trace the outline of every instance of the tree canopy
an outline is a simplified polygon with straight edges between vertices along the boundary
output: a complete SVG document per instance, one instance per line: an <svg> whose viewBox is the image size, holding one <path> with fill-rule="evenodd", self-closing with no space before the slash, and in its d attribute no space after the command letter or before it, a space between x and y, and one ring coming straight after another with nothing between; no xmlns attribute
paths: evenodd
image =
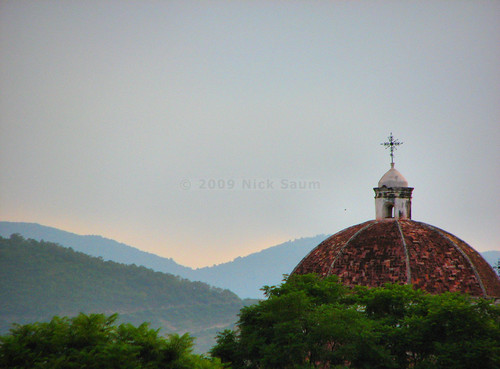
<svg viewBox="0 0 500 369"><path fill-rule="evenodd" d="M322 279L315 275L293 275L278 287L264 287L267 299L253 306L244 307L241 311L237 329L224 331L217 336L217 343L211 350L212 355L231 365L232 369L297 368L454 368L498 368L500 364L500 307L490 301L456 293L432 295L405 285L388 285L378 288L357 287L349 288L341 284L335 276Z"/></svg>
<svg viewBox="0 0 500 369"><path fill-rule="evenodd" d="M8 335L0 336L0 367L6 369L14 368L21 369L74 369L88 368L99 369L154 369L158 368L171 369L223 369L218 359L209 359L192 353L193 339L187 334L182 335L172 334L166 338L159 335L159 330L150 329L148 324L144 323L137 327L130 324L115 325L117 315L106 316L102 314L80 314L73 318L54 317L50 322L16 325Z"/></svg>

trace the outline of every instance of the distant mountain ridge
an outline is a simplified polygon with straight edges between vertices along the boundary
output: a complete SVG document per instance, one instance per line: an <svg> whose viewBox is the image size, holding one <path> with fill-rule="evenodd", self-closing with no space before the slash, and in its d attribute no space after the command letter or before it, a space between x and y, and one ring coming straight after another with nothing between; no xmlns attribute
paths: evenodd
<svg viewBox="0 0 500 369"><path fill-rule="evenodd" d="M289 274L295 266L307 253L327 236L321 235L289 241L281 244L244 257L239 257L230 262L198 269L193 269L179 264L170 258L164 258L116 241L99 236L91 235L81 235L34 223L13 222L1 221L0 226L0 236L8 237L16 232L26 238L54 242L89 255L121 263L141 265L161 272L174 274L193 281L201 281L217 287L229 289L242 298L263 298L263 293L259 290L265 285L275 285L281 283L283 274Z"/></svg>
<svg viewBox="0 0 500 369"><path fill-rule="evenodd" d="M83 236L34 223L0 222L0 236L7 237L14 233L18 233L27 238L55 242L59 244L90 255L121 263L141 265L157 271L174 274L193 281L201 281L217 287L229 289L242 298L263 298L261 289L265 285L276 285L281 282L283 274L290 274L293 268L316 246L329 235L319 235L286 242L243 257L239 257L230 262L198 269L193 269L179 264L170 258L164 258L100 236ZM492 265L500 259L500 251L488 251L481 254Z"/></svg>
<svg viewBox="0 0 500 369"><path fill-rule="evenodd" d="M267 248L259 252L253 253L244 257L239 257L230 262L194 270L187 278L203 281L209 284L223 288L229 289L240 296L256 298L263 298L263 292L259 290L265 285L277 285L282 282L283 274L290 274L298 263L316 246L328 236L326 235L317 235L317 236L298 239Z"/></svg>
<svg viewBox="0 0 500 369"><path fill-rule="evenodd" d="M181 265L177 263L170 258L164 258L154 254L146 252L120 242L97 235L81 235L34 223L12 222L1 221L0 224L0 236L8 238L11 234L18 233L24 237L40 241L42 240L57 243L92 256L101 257L105 260L111 260L120 263L141 265L159 271L181 276L192 269Z"/></svg>

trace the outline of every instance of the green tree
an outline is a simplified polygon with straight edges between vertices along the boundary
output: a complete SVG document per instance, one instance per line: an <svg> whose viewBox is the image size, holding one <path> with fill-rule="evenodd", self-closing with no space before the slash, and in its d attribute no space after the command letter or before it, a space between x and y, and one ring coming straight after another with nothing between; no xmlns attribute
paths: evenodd
<svg viewBox="0 0 500 369"><path fill-rule="evenodd" d="M208 359L192 353L193 339L187 334L181 336L174 334L166 338L159 335L159 330L150 329L148 324L144 323L137 327L129 324L114 325L118 315L106 316L102 314L80 314L73 318L65 318L54 317L49 323L37 323L14 326L8 335L0 336L0 368L78 369L82 368L105 369L152 369L156 368L175 369L221 369L223 365L216 359Z"/></svg>
<svg viewBox="0 0 500 369"><path fill-rule="evenodd" d="M493 265L493 269L494 269L498 276L500 276L500 259L498 259L496 263Z"/></svg>
<svg viewBox="0 0 500 369"><path fill-rule="evenodd" d="M498 368L500 364L500 308L489 300L471 298L465 295L448 293L440 295L431 295L406 285L388 285L378 288L355 287L349 288L341 284L335 276L322 279L314 275L297 276L293 275L279 287L264 287L267 299L257 304L242 309L236 331L226 330L218 335L216 344L210 354L235 369L248 368L252 369L281 368L285 369L326 368Z"/></svg>

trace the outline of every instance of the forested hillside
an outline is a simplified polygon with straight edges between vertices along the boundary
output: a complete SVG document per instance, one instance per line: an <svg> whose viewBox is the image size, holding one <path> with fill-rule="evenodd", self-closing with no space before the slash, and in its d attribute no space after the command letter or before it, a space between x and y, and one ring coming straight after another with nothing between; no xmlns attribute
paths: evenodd
<svg viewBox="0 0 500 369"><path fill-rule="evenodd" d="M194 269L180 265L170 258L164 258L100 236L79 235L54 228L32 223L0 221L0 236L7 237L17 232L26 238L54 242L92 256L101 257L105 260L110 260L121 263L141 265L155 270L180 276L195 281L201 281L220 288L229 289L242 298L264 298L260 290L263 285L276 285L281 283L283 274L289 274L305 255L328 236L320 235L298 239L286 242L246 256L237 258L233 261L199 269Z"/></svg>
<svg viewBox="0 0 500 369"><path fill-rule="evenodd" d="M119 264L86 255L52 243L27 240L19 235L12 235L9 239L0 237L0 332L6 332L13 322L22 323L48 320L55 315L74 316L80 312L89 313L119 313L121 321L139 324L145 321L151 322L153 327L162 327L163 334L173 332L180 333L189 332L198 338L198 348L207 349L212 343L212 338L218 330L232 325L236 320L236 315L244 303L233 292L212 287L204 283L190 281L168 274L158 272L142 267Z"/></svg>

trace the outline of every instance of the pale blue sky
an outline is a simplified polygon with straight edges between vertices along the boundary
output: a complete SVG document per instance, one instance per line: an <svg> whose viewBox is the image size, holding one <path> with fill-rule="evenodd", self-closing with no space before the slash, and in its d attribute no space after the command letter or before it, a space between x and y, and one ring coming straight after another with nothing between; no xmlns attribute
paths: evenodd
<svg viewBox="0 0 500 369"><path fill-rule="evenodd" d="M0 220L35 222L81 234L99 234L195 267L223 262L295 238L335 232L374 217L373 187L389 167L389 155L380 145L391 132L405 144L396 151L396 166L414 189L413 218L450 231L480 251L500 249L498 228L500 203L500 1L32 1L0 1ZM281 179L320 184L309 190L282 190ZM265 190L243 188L243 180L271 183L273 187ZM224 189L201 189L215 179Z"/></svg>

